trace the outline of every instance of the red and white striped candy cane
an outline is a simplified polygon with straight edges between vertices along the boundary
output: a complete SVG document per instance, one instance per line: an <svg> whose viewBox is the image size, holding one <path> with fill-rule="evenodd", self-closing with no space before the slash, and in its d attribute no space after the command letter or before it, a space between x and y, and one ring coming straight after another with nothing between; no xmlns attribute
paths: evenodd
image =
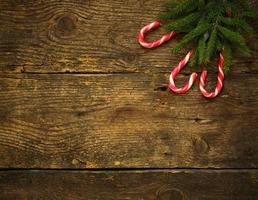
<svg viewBox="0 0 258 200"><path fill-rule="evenodd" d="M221 91L223 87L224 75L223 69L224 67L224 50L222 49L220 53L220 55L218 65L219 72L218 73L218 77L217 84L216 88L214 92L209 93L204 89L205 85L205 83L207 75L207 71L205 70L202 72L199 85L200 90L204 97L209 98L215 98Z"/></svg>
<svg viewBox="0 0 258 200"><path fill-rule="evenodd" d="M193 51L190 51L180 63L175 67L170 76L169 81L169 88L174 92L178 94L185 94L192 86L194 82L195 82L198 75L195 72L191 74L189 81L181 88L177 88L174 81L179 72L182 70L189 61L189 60L192 56Z"/></svg>
<svg viewBox="0 0 258 200"><path fill-rule="evenodd" d="M214 92L209 93L204 89L205 85L205 83L207 75L207 71L205 70L202 72L199 85L200 90L203 96L207 98L213 98L217 97L220 93L223 87L223 82L225 77L224 74L223 70L224 66L224 49L222 48L219 56L218 67L219 71L218 74L218 77L217 84ZM226 13L227 15L227 17L232 17L232 11L230 10Z"/></svg>
<svg viewBox="0 0 258 200"><path fill-rule="evenodd" d="M158 28L161 24L160 22L156 21L146 26L141 29L138 35L138 40L141 45L146 48L154 48L159 46L171 39L175 34L176 36L176 32L170 32L163 36L159 39L153 42L146 42L145 39L145 34L151 30L154 29Z"/></svg>

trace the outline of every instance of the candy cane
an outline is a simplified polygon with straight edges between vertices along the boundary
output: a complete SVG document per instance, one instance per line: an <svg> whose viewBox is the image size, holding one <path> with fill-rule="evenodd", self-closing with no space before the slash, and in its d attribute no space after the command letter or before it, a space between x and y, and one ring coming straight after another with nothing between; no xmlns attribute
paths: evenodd
<svg viewBox="0 0 258 200"><path fill-rule="evenodd" d="M193 51L190 51L180 63L175 67L170 76L169 81L169 88L174 92L178 94L185 94L192 86L194 82L195 82L198 75L195 72L191 74L189 81L181 88L177 88L174 81L179 72L182 70L189 61L189 60L192 56Z"/></svg>
<svg viewBox="0 0 258 200"><path fill-rule="evenodd" d="M142 28L138 35L138 40L141 45L146 48L154 48L159 46L171 39L175 34L176 36L176 32L170 32L165 35L159 39L153 42L146 42L145 39L145 34L151 30L154 29L159 28L157 27L161 26L161 23L157 21L154 22Z"/></svg>
<svg viewBox="0 0 258 200"><path fill-rule="evenodd" d="M216 88L214 92L209 93L204 89L205 85L205 83L207 75L207 71L205 70L202 72L199 85L200 90L204 97L209 98L215 98L221 91L223 87L224 75L223 69L224 67L224 50L222 49L220 53L220 55L218 65L219 72L218 73L218 77L217 84Z"/></svg>
<svg viewBox="0 0 258 200"><path fill-rule="evenodd" d="M175 85L175 79L178 74L185 66L189 61L189 60L192 56L192 51L190 51L182 61L175 67L170 76L169 81L169 88L174 92L178 94L185 94L192 86L194 82L195 82L198 75L195 72L191 74L189 81L181 88L177 88ZM224 50L222 49L220 53L220 56L218 65L219 71L218 75L218 79L216 88L214 92L208 93L204 88L207 75L207 71L205 70L202 72L199 85L202 95L208 98L215 98L221 91L223 87L224 75L223 69L224 67ZM153 42L146 42L145 39L145 34L151 30L157 28L161 25L160 22L156 21L142 28L138 35L138 40L141 45L146 48L154 48L159 46L171 39L173 36L177 34L177 33L173 31L168 33L162 37L160 39ZM229 13L228 16L230 15Z"/></svg>

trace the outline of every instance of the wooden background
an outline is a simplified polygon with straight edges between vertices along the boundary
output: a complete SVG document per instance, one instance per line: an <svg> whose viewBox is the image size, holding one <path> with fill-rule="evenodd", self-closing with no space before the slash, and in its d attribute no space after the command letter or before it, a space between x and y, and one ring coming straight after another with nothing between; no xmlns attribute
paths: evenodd
<svg viewBox="0 0 258 200"><path fill-rule="evenodd" d="M224 90L216 100L207 100L201 96L197 85L186 95L175 95L167 89L167 80L172 67L178 62L183 55L172 55L169 49L177 41L171 41L156 50L145 50L137 44L136 35L140 28L154 20L160 11L160 4L167 0L4 0L0 0L0 195L0 199L54 199L161 200L258 200L258 104L257 37L249 41L253 57L245 58L238 54L234 58L232 70L226 77ZM214 60L213 68L209 68L209 88L213 89L216 82L217 68ZM182 85L188 78L193 69L188 68L177 77L178 85ZM155 39L166 32L161 29L148 35L148 39Z"/></svg>

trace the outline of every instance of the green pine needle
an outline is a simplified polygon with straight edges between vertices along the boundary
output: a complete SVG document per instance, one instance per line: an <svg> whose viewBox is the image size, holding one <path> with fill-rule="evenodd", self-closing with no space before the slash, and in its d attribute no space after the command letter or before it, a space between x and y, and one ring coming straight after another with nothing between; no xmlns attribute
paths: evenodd
<svg viewBox="0 0 258 200"><path fill-rule="evenodd" d="M197 65L198 63L199 53L197 48L193 53L192 59L190 61L190 66L192 66L193 67Z"/></svg>
<svg viewBox="0 0 258 200"><path fill-rule="evenodd" d="M204 37L202 38L200 38L198 44L197 50L199 54L198 60L198 64L201 65L202 65L203 62L204 64L204 61L207 55L206 56L207 47L206 42Z"/></svg>
<svg viewBox="0 0 258 200"><path fill-rule="evenodd" d="M216 50L217 38L218 37L217 33L217 29L215 28L212 32L208 42L207 49L208 53L207 51L206 63L208 63L212 58Z"/></svg>
<svg viewBox="0 0 258 200"><path fill-rule="evenodd" d="M228 72L230 67L232 63L232 50L230 45L229 44L225 44L224 47L224 72L226 73Z"/></svg>
<svg viewBox="0 0 258 200"><path fill-rule="evenodd" d="M193 25L196 24L197 24L199 17L200 19L201 13L199 12L194 12L174 22L170 23L164 27L169 31L185 32L189 32L189 28L190 26L192 30Z"/></svg>
<svg viewBox="0 0 258 200"><path fill-rule="evenodd" d="M165 8L171 12L168 12L160 15L159 18L159 20L168 19L177 19L179 17L186 15L186 14L191 12L195 10L196 8L195 0L187 0L189 1L184 1L180 3L176 2L170 2L166 4L164 4L164 7L167 7Z"/></svg>
<svg viewBox="0 0 258 200"><path fill-rule="evenodd" d="M184 36L182 40L175 45L172 49L172 52L176 53L181 51L186 44L190 42L197 37L204 34L209 28L211 26L206 22L203 23L199 25L190 32Z"/></svg>
<svg viewBox="0 0 258 200"><path fill-rule="evenodd" d="M254 34L255 31L254 30L246 21L242 19L232 18L224 17L220 17L221 21L224 25L231 26L233 28L240 28L245 32L250 34Z"/></svg>
<svg viewBox="0 0 258 200"><path fill-rule="evenodd" d="M246 43L244 38L240 33L236 32L224 27L220 26L218 28L219 30L225 38L227 40L236 45L240 46L244 46Z"/></svg>

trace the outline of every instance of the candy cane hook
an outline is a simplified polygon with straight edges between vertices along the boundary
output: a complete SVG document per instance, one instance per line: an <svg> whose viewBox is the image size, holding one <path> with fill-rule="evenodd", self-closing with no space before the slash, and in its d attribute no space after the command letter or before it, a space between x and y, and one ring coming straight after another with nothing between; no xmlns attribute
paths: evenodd
<svg viewBox="0 0 258 200"><path fill-rule="evenodd" d="M169 88L174 92L178 94L185 94L192 86L194 82L195 82L198 75L195 72L191 74L189 81L181 88L177 88L174 81L179 72L182 70L189 61L189 60L192 56L193 51L190 51L180 63L175 67L170 76L169 81Z"/></svg>
<svg viewBox="0 0 258 200"><path fill-rule="evenodd" d="M215 98L221 91L223 87L224 75L223 69L224 67L224 50L222 49L220 53L220 55L218 65L219 73L218 71L218 76L217 85L214 92L209 93L204 89L205 85L205 83L207 75L207 71L205 70L202 72L199 85L200 90L204 97L209 98Z"/></svg>
<svg viewBox="0 0 258 200"><path fill-rule="evenodd" d="M176 32L170 32L165 35L159 39L153 42L146 42L145 39L145 34L151 30L155 29L161 26L161 23L157 21L154 22L142 28L138 35L138 40L141 45L146 48L154 48L159 46L171 39L175 34L176 36Z"/></svg>

